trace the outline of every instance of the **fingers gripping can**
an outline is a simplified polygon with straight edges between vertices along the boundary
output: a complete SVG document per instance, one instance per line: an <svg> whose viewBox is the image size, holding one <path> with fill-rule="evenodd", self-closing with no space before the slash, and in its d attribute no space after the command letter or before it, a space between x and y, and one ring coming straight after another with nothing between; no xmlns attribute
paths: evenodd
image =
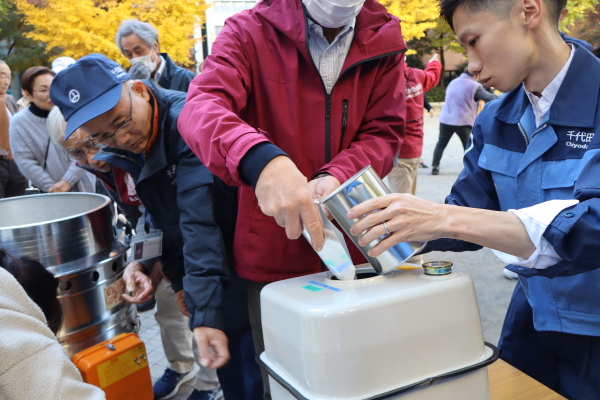
<svg viewBox="0 0 600 400"><path fill-rule="evenodd" d="M368 251L385 239L388 235L381 236L365 246L359 245L358 241L361 235L357 236L350 235L350 228L361 218L353 219L347 218L347 214L352 207L370 199L386 195L391 193L384 183L370 165L369 165L350 178L326 198L322 202L352 241L359 249L376 271L381 274L392 270L422 250L427 242L405 242L397 244L376 257L369 256Z"/></svg>

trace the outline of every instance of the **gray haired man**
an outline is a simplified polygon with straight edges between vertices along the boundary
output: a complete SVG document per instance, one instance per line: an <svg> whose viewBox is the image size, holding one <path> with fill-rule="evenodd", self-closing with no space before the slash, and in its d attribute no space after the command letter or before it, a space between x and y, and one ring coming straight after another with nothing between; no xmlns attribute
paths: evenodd
<svg viewBox="0 0 600 400"><path fill-rule="evenodd" d="M150 79L155 83L166 89L182 91L187 93L189 84L195 77L194 73L178 66L174 63L167 53L160 53L160 49L158 31L152 24L140 21L136 19L131 19L122 22L117 32L115 41L121 52L132 64L132 70L136 70L145 66L150 72Z"/></svg>

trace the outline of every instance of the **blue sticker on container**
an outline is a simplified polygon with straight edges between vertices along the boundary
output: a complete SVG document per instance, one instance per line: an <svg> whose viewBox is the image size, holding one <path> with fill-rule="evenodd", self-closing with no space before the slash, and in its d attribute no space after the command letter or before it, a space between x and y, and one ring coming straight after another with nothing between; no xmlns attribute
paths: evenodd
<svg viewBox="0 0 600 400"><path fill-rule="evenodd" d="M324 289L311 285L305 285L307 286L302 286L301 288L314 292L316 292L324 290Z"/></svg>
<svg viewBox="0 0 600 400"><path fill-rule="evenodd" d="M343 291L343 290L338 288L327 285L326 284L314 281L309 281L310 284L318 286L334 291L339 292Z"/></svg>

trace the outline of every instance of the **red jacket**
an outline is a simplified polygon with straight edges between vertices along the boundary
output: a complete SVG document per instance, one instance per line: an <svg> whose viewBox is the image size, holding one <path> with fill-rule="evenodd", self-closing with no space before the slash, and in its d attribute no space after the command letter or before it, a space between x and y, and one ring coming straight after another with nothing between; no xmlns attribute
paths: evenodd
<svg viewBox="0 0 600 400"><path fill-rule="evenodd" d="M287 153L302 173L309 178L325 171L343 182L370 163L382 177L388 174L401 144L404 131L405 91L403 74L405 45L402 38L399 21L374 0L367 0L356 20L354 39L338 80L330 95L326 94L320 75L311 58L307 47L306 20L300 0L263 0L252 9L244 11L228 19L212 48L212 53L206 60L203 73L195 78L190 85L186 103L179 117L179 131L189 146L209 169L227 183L242 186L239 191L239 207L234 246L234 265L239 275L252 281L269 282L320 271L322 262L305 239L289 240L273 218L265 216L260 210L252 187L241 180L238 168L241 160L249 149L261 142L269 141Z"/></svg>
<svg viewBox="0 0 600 400"><path fill-rule="evenodd" d="M428 91L438 83L441 75L442 64L438 61L434 61L427 64L425 70L407 67L405 69L404 74L406 82L406 92L407 96L406 105L406 130L403 144L401 148L399 158L416 158L421 156L423 143L423 121L424 93Z"/></svg>

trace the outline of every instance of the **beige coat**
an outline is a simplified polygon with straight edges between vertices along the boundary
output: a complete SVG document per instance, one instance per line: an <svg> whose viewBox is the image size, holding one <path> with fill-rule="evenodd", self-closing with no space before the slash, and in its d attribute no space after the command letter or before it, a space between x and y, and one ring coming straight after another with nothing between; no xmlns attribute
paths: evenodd
<svg viewBox="0 0 600 400"><path fill-rule="evenodd" d="M0 400L23 400L27 399L44 400L105 400L105 394L100 388L83 383L80 373L67 357L63 349L50 329L41 310L28 296L12 275L0 266Z"/></svg>

